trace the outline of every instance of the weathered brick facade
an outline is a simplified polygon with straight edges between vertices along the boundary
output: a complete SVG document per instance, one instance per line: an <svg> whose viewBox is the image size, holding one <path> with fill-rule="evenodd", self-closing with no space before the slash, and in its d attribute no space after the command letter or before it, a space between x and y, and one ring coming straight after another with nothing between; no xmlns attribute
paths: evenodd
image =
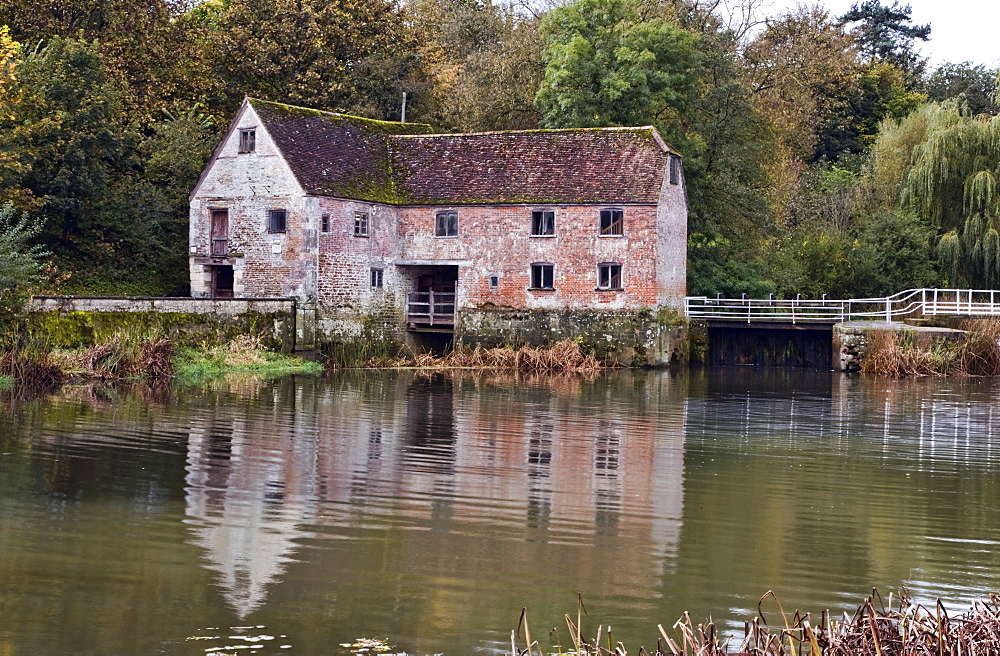
<svg viewBox="0 0 1000 656"><path fill-rule="evenodd" d="M543 312L646 311L681 306L686 289L686 199L679 159L652 128L548 130L450 135L425 134L428 126L373 121L247 99L191 195L190 253L193 296L290 296L317 312L320 339L403 339L407 332L407 293L423 291L454 295L455 330L461 332L462 311L487 312L492 308Z"/></svg>

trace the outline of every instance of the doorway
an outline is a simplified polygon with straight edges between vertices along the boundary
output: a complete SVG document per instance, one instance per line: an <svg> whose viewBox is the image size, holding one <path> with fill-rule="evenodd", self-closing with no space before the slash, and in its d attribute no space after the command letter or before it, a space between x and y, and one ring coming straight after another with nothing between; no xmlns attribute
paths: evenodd
<svg viewBox="0 0 1000 656"><path fill-rule="evenodd" d="M217 265L212 267L212 296L216 298L234 298L234 270L232 265Z"/></svg>

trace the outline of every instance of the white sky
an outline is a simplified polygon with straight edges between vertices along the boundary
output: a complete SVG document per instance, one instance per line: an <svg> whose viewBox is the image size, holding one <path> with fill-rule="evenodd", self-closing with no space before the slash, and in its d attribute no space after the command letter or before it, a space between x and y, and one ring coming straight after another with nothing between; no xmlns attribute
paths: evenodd
<svg viewBox="0 0 1000 656"><path fill-rule="evenodd" d="M929 58L931 68L946 62L957 63L967 61L993 68L998 65L1000 58L1000 0L900 0L901 5L910 4L912 24L920 25L931 23L930 41L917 43L923 56ZM763 14L773 16L794 8L800 4L799 0L763 0L762 8ZM833 16L843 15L854 4L854 0L819 0L819 4L825 6ZM882 0L882 5L891 5L893 0ZM815 2L805 2L810 5Z"/></svg>

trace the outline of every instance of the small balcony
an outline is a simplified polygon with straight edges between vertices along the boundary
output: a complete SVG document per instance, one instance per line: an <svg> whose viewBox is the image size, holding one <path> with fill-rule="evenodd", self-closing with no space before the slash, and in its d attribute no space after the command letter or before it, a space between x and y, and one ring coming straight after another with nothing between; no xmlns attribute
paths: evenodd
<svg viewBox="0 0 1000 656"><path fill-rule="evenodd" d="M425 292L408 292L407 299L406 321L412 331L452 331L454 326L456 293L452 292L443 292L427 291Z"/></svg>

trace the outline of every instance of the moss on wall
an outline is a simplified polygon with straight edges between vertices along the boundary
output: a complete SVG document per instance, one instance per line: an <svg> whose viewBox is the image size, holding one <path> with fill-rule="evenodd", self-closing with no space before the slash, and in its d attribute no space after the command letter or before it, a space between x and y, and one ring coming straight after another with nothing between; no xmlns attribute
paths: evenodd
<svg viewBox="0 0 1000 656"><path fill-rule="evenodd" d="M252 311L233 316L179 312L37 311L29 314L28 321L29 328L58 348L79 348L107 342L117 334L128 334L138 338L167 337L180 346L212 345L225 343L240 335L251 335L261 338L267 348L289 352L295 348L295 335L294 318L288 313L261 313Z"/></svg>
<svg viewBox="0 0 1000 656"><path fill-rule="evenodd" d="M689 353L687 320L679 313L672 310L653 311L649 309L605 311L595 310L535 310L486 307L459 311L456 338L457 343L471 347L478 345L485 347L506 346L517 347L522 345L545 346L567 338L577 341L585 352L590 353L607 363L624 366L658 366L686 362Z"/></svg>

